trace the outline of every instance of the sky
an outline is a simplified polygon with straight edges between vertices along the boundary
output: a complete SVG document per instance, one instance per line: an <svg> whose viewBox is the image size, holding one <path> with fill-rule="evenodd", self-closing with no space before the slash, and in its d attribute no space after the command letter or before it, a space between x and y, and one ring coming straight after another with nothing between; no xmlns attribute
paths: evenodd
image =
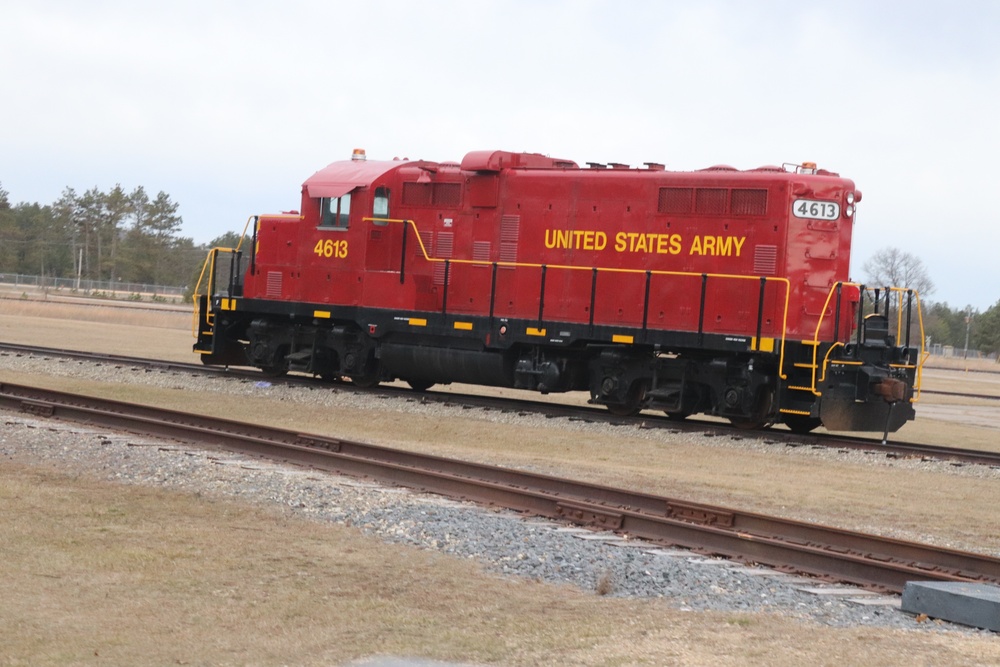
<svg viewBox="0 0 1000 667"><path fill-rule="evenodd" d="M984 310L1000 300L1000 9L993 0L816 2L777 0L494 0L226 1L0 0L0 184L12 203L54 203L64 191L142 187L149 193L167 192L183 219L181 234L203 244L229 231L241 231L248 216L298 209L302 182L315 171L364 147L370 159L408 158L458 162L469 151L491 149L534 152L584 162L658 163L682 172L724 163L742 169L808 160L853 180L862 192L854 233L852 278L864 281L863 263L882 248L895 247L921 260L936 288L925 299Z"/></svg>

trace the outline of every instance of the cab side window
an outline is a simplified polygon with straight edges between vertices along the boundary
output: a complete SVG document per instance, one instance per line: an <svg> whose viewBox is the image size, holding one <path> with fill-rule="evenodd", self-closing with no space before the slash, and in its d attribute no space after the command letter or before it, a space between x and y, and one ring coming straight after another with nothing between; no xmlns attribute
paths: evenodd
<svg viewBox="0 0 1000 667"><path fill-rule="evenodd" d="M351 198L351 194L347 193L338 198L321 198L321 219L320 226L327 228L348 229Z"/></svg>
<svg viewBox="0 0 1000 667"><path fill-rule="evenodd" d="M373 200L372 213L372 217L385 220L389 218L389 189L381 186L375 189ZM388 223L380 223L384 225Z"/></svg>

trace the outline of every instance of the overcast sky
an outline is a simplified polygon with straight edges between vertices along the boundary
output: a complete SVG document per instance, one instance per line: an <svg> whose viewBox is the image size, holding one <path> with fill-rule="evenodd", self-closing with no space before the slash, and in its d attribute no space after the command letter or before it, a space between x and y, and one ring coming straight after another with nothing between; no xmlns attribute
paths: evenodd
<svg viewBox="0 0 1000 667"><path fill-rule="evenodd" d="M877 250L891 245L921 258L938 289L926 298L985 310L1000 298L1000 2L959 0L948 2L672 0L335 1L198 1L1 0L0 11L0 183L12 202L53 203L66 187L163 191L180 205L184 234L201 243L242 228L247 216L298 208L301 183L316 170L363 147L372 159L460 160L470 150L491 149L537 152L582 162L666 163L668 169L691 170L722 163L744 169L809 160L854 180L863 194L854 234L853 279L865 279L861 266Z"/></svg>

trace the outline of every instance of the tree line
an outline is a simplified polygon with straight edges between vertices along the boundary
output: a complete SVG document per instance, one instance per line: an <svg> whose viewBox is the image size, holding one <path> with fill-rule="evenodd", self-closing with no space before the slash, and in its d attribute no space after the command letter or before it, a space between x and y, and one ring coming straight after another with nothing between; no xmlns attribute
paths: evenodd
<svg viewBox="0 0 1000 667"><path fill-rule="evenodd" d="M163 191L152 197L140 186L129 192L117 185L107 192L94 187L79 195L73 188L66 188L56 202L46 205L35 203L11 204L8 193L0 187L0 272L98 281L139 283L170 286L188 286L205 258L207 247L195 245L192 239L179 235L182 218L177 212L179 206Z"/></svg>
<svg viewBox="0 0 1000 667"><path fill-rule="evenodd" d="M119 185L106 192L94 187L81 194L67 187L57 201L49 205L21 203L12 206L7 192L0 187L0 272L50 277L187 287L190 291L210 247L234 246L240 235L232 231L205 245L195 245L192 239L178 235L182 220L177 205L164 191L151 198L141 185L128 193ZM865 284L908 286L918 291L923 299L924 333L932 344L950 346L964 354L966 349L985 354L1000 353L1000 301L982 313L970 306L952 307L947 303L928 300L935 287L920 259L895 247L880 250L864 264Z"/></svg>

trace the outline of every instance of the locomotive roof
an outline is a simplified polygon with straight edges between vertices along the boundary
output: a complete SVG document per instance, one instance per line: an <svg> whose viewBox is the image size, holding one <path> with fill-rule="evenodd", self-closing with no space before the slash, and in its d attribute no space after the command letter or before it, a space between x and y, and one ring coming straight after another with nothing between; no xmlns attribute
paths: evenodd
<svg viewBox="0 0 1000 667"><path fill-rule="evenodd" d="M339 197L358 187L367 186L390 171L402 168L422 168L432 172L442 168L459 168L463 171L494 172L510 169L548 170L579 173L610 172L665 172L663 165L648 162L645 169L631 169L626 165L588 163L588 168L581 169L574 161L553 158L535 153L518 153L488 150L470 152L463 159L460 165L453 162L441 163L419 160L396 159L389 161L354 159L335 162L316 172L304 182L303 187L310 197ZM722 164L691 172L668 172L676 174L742 174L781 173L795 175L783 166L767 166L742 171ZM816 169L814 164L806 163L792 167L809 169L803 173L837 178L838 174L821 169Z"/></svg>
<svg viewBox="0 0 1000 667"><path fill-rule="evenodd" d="M339 197L357 187L369 185L376 179L395 168L423 164L422 162L413 162L398 160L389 161L347 160L333 163L315 173L304 182L303 187L310 197Z"/></svg>

